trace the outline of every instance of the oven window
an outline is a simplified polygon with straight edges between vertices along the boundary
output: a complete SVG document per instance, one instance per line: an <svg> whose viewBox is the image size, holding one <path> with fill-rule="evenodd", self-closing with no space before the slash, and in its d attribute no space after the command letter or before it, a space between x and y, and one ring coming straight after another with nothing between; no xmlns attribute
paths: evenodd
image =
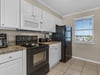
<svg viewBox="0 0 100 75"><path fill-rule="evenodd" d="M35 66L45 61L46 61L46 51L38 53L34 55L33 56L33 63Z"/></svg>
<svg viewBox="0 0 100 75"><path fill-rule="evenodd" d="M2 40L0 38L0 46L2 46Z"/></svg>

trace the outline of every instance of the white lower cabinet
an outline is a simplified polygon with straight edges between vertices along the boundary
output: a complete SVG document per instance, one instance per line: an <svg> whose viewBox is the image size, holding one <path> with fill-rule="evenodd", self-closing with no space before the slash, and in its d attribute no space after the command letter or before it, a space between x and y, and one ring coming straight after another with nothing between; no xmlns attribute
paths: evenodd
<svg viewBox="0 0 100 75"><path fill-rule="evenodd" d="M57 62L58 64L61 58L61 43L57 43L55 44L49 45L49 62L50 68L51 68L57 64Z"/></svg>
<svg viewBox="0 0 100 75"><path fill-rule="evenodd" d="M23 56L25 53L25 51L23 55L23 53L24 49L23 51L19 51L5 54L0 55L0 75L25 75L27 74L23 72L26 72L26 69L24 68L27 68L23 66L26 66L26 63L24 63L25 61L23 63ZM24 58L24 60L25 60L25 59Z"/></svg>
<svg viewBox="0 0 100 75"><path fill-rule="evenodd" d="M0 65L0 75L22 75L22 59L16 59L18 60L11 61Z"/></svg>

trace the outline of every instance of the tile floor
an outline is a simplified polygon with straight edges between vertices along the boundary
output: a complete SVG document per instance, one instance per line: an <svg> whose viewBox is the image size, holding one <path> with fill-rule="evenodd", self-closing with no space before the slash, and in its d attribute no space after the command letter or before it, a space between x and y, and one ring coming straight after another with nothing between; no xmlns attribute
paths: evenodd
<svg viewBox="0 0 100 75"><path fill-rule="evenodd" d="M50 70L50 72L46 75L100 75L100 65L98 64L93 63L80 60L76 59L72 59L70 60L66 63L60 63L58 64Z"/></svg>

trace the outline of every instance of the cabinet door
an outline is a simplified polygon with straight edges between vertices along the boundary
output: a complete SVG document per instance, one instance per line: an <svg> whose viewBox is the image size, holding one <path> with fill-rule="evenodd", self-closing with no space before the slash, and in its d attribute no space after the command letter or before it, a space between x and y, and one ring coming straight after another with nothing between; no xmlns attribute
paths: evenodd
<svg viewBox="0 0 100 75"><path fill-rule="evenodd" d="M5 17L5 13L4 15L5 10L4 6L5 8L5 0L1 0L1 4L0 2L1 6L1 16L0 14L1 18L0 17L1 21L1 26L5 26L4 25L5 20L4 22L5 18L4 20Z"/></svg>
<svg viewBox="0 0 100 75"><path fill-rule="evenodd" d="M56 44L58 45L57 48L58 52L57 50L57 61L60 61L61 59L61 43Z"/></svg>
<svg viewBox="0 0 100 75"><path fill-rule="evenodd" d="M7 63L1 64L0 67L0 75L22 75L22 59L18 59L18 60L11 61Z"/></svg>
<svg viewBox="0 0 100 75"><path fill-rule="evenodd" d="M26 1L24 1L22 3L24 7L23 8L21 8L21 10L25 10L21 12L24 12L22 13L23 16L21 17L21 23L23 23L21 24L21 29L25 29L25 30L35 30L35 31L39 31L40 28L40 21L36 19L34 15L36 15L34 14L34 6ZM24 4L23 3L24 2ZM23 14L23 13L25 13ZM22 0L21 0L22 1Z"/></svg>
<svg viewBox="0 0 100 75"><path fill-rule="evenodd" d="M50 44L49 51L49 60L50 68L51 68L58 63L57 59L57 55L56 44L52 44L51 46Z"/></svg>
<svg viewBox="0 0 100 75"><path fill-rule="evenodd" d="M55 17L52 15L50 15L50 23L49 21L50 25L50 30L51 32L55 32L55 28L56 30L55 26L56 28L55 23Z"/></svg>
<svg viewBox="0 0 100 75"><path fill-rule="evenodd" d="M57 17L55 17L55 24L58 25L63 25L63 23L62 19L61 19Z"/></svg>
<svg viewBox="0 0 100 75"><path fill-rule="evenodd" d="M25 1L22 2L24 2L24 5L23 9L20 9L24 11L23 12L24 18L32 18L32 11L33 13L32 9L33 11L32 4L29 3Z"/></svg>
<svg viewBox="0 0 100 75"><path fill-rule="evenodd" d="M60 56L59 49L60 51L59 47L59 43L55 44L55 63L57 64L59 62L60 58L58 57Z"/></svg>
<svg viewBox="0 0 100 75"><path fill-rule="evenodd" d="M49 50L49 60L50 68L52 68L55 64L55 56L56 56L55 52L55 48L53 47L51 46L53 45L50 45Z"/></svg>
<svg viewBox="0 0 100 75"><path fill-rule="evenodd" d="M1 16L2 14L1 19L1 27L5 27L10 28L8 27L13 28L19 28L19 5L20 7L19 2L21 0L1 0Z"/></svg>
<svg viewBox="0 0 100 75"><path fill-rule="evenodd" d="M33 6L33 15L34 19L38 20L42 20L42 9L39 8L35 6Z"/></svg>
<svg viewBox="0 0 100 75"><path fill-rule="evenodd" d="M45 11L43 11L43 23L40 27L42 32L43 31L49 31L49 25L50 27L49 20L49 14Z"/></svg>
<svg viewBox="0 0 100 75"><path fill-rule="evenodd" d="M61 58L61 43L56 43L58 44L54 44L50 45L49 50L49 60L50 68L51 68L59 62Z"/></svg>

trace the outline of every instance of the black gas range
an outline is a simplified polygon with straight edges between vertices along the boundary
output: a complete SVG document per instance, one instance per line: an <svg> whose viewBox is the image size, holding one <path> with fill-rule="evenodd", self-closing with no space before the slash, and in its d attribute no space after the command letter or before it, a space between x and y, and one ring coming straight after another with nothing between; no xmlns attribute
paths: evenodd
<svg viewBox="0 0 100 75"><path fill-rule="evenodd" d="M37 36L31 36L21 35L17 35L16 38L16 45L20 45L26 47L27 49L27 62L26 60L27 64L27 75L46 75L49 71L49 46L47 45L41 44L37 44L37 40L38 40Z"/></svg>

